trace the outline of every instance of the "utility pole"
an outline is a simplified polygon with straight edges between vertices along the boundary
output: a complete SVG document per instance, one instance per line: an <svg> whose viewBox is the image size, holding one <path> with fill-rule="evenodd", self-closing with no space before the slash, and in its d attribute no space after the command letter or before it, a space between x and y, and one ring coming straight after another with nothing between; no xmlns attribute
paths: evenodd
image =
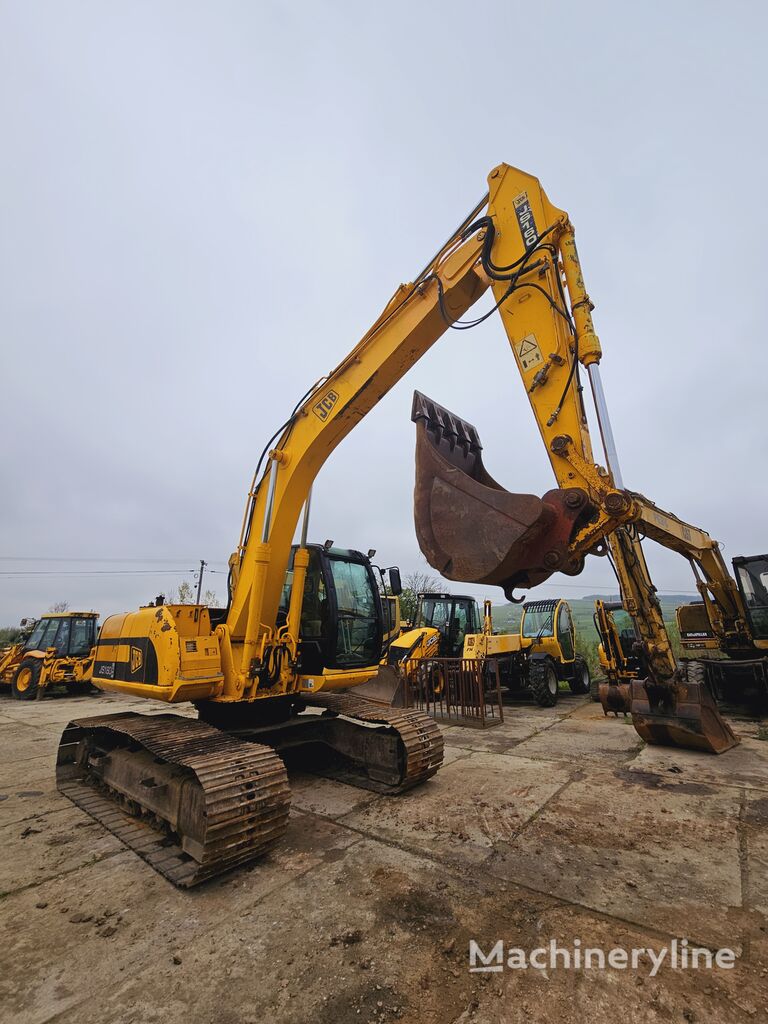
<svg viewBox="0 0 768 1024"><path fill-rule="evenodd" d="M201 559L198 579L198 583L196 604L200 606L204 570L208 563Z"/></svg>

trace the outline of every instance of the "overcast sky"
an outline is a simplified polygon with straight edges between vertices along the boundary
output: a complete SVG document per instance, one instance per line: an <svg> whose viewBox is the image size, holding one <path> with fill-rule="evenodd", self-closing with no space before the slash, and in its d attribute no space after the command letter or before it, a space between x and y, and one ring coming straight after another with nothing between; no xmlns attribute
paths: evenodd
<svg viewBox="0 0 768 1024"><path fill-rule="evenodd" d="M332 369L372 323L397 285L413 276L485 191L487 171L503 160L535 173L573 221L605 356L601 365L626 484L718 537L728 556L765 552L766 359L765 355L766 5L759 2L572 3L466 2L107 2L3 0L0 4L0 335L2 342L0 405L0 625L45 611L55 600L108 613L133 608L184 579L200 557L221 572L208 580L223 599L225 562L237 539L250 475L265 441L315 379ZM415 387L477 425L490 473L511 490L543 494L554 482L500 322L495 318L474 332L449 332L334 453L316 481L310 539L378 551L381 562L424 571L412 523L414 428L408 415ZM571 596L614 589L606 561L591 559L579 580L556 578L538 594ZM688 565L648 544L649 561L661 590L691 590Z"/></svg>

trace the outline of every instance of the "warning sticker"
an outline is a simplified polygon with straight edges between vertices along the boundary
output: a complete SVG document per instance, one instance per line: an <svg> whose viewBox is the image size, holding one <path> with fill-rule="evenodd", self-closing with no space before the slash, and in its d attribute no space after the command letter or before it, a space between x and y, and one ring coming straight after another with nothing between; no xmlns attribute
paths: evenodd
<svg viewBox="0 0 768 1024"><path fill-rule="evenodd" d="M515 350L523 370L529 370L544 362L540 348L534 334L529 334L520 341L514 344Z"/></svg>

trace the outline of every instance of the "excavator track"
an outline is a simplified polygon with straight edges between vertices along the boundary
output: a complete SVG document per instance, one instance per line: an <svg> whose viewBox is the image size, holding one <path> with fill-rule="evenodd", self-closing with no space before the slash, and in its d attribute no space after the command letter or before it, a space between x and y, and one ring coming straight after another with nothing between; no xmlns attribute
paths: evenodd
<svg viewBox="0 0 768 1024"><path fill-rule="evenodd" d="M304 770L383 794L396 795L423 783L435 774L442 765L444 748L442 735L437 724L420 710L395 708L347 691L302 696L303 712L269 724L260 722L257 702L241 710L230 717L220 711L227 705L197 706L201 717L240 740L267 744L284 758L304 750L300 765ZM330 759L317 753L320 747L334 754Z"/></svg>
<svg viewBox="0 0 768 1024"><path fill-rule="evenodd" d="M444 741L438 725L420 710L387 708L365 698L346 693L320 693L306 700L307 704L350 720L387 727L397 735L403 749L399 781L387 784L350 769L329 773L349 783L380 792L395 795L417 786L436 774L442 765L444 753Z"/></svg>
<svg viewBox="0 0 768 1024"><path fill-rule="evenodd" d="M287 773L281 760L271 747L251 742L246 743L200 721L167 714L151 716L128 713L73 720L63 732L57 759L57 783L59 791L88 813L174 884L187 889L265 853L284 834L288 823L290 796Z"/></svg>

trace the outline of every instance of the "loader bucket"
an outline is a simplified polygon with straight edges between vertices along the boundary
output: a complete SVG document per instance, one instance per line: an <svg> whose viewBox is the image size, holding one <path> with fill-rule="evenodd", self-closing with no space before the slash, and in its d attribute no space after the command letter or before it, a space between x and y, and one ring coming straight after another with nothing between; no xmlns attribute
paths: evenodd
<svg viewBox="0 0 768 1024"><path fill-rule="evenodd" d="M634 728L648 744L688 748L718 754L738 744L739 740L719 713L712 693L704 678L692 678L681 669L676 678L665 684L658 684L648 680L634 680L631 685L631 711Z"/></svg>
<svg viewBox="0 0 768 1024"><path fill-rule="evenodd" d="M408 697L405 680L395 667L381 665L376 676L361 684L354 687L354 694L365 698L379 705L396 708L403 708L408 706Z"/></svg>
<svg viewBox="0 0 768 1024"><path fill-rule="evenodd" d="M543 497L507 492L487 473L482 461L482 446L475 428L416 391L411 416L417 427L414 514L418 543L429 564L444 576L455 581L499 585L511 599L515 588L538 586L556 571L575 576L583 567L583 559L571 556L568 545L579 526L595 512L586 492L578 488L549 490Z"/></svg>

